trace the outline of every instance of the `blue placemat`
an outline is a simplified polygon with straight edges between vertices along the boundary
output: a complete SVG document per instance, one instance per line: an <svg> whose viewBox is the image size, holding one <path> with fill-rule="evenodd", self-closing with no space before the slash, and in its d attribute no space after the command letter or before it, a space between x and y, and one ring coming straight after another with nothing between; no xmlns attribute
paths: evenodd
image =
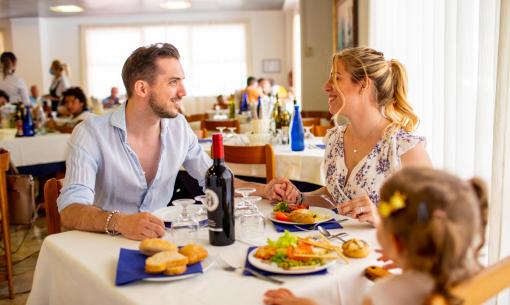
<svg viewBox="0 0 510 305"><path fill-rule="evenodd" d="M296 232L313 230L317 230L317 227L320 226L324 227L326 229L338 229L343 228L341 224L335 221L330 222L326 222L318 224L308 225L305 224L301 225L285 224L272 221L274 227L277 232L283 232L286 230L290 232Z"/></svg>
<svg viewBox="0 0 510 305"><path fill-rule="evenodd" d="M245 268L253 269L265 275L278 275L293 276L314 275L326 274L328 272L327 269L325 269L318 271L302 274L282 274L265 271L255 267L248 260L248 256L251 251L258 247L249 247L248 249L246 258L245 263ZM248 276L253 276L250 272L246 271L243 271L243 275Z"/></svg>
<svg viewBox="0 0 510 305"><path fill-rule="evenodd" d="M198 139L198 143L212 143L212 139L204 138L206 139Z"/></svg>
<svg viewBox="0 0 510 305"><path fill-rule="evenodd" d="M120 250L115 282L116 286L120 286L147 278L153 278L172 277L181 276L186 274L201 273L203 272L201 263L197 263L192 265L187 266L187 269L185 273L178 275L151 274L145 273L145 261L147 257L139 251L122 248Z"/></svg>

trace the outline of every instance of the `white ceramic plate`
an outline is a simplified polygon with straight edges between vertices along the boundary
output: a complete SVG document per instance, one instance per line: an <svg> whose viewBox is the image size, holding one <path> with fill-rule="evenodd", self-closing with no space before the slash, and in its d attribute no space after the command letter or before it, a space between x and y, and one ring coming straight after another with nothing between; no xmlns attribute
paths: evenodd
<svg viewBox="0 0 510 305"><path fill-rule="evenodd" d="M167 222L172 222L180 215L181 211L181 207L177 206L169 206L157 210L151 213L154 215L160 218L164 221ZM194 212L197 212L200 208L202 206L198 205L195 205L189 208ZM205 216L197 220L201 221L207 219L207 215L203 215Z"/></svg>
<svg viewBox="0 0 510 305"><path fill-rule="evenodd" d="M334 264L335 264L336 260L332 260L327 262L323 265L317 266L312 266L309 268L304 269L288 270L283 269L277 266L277 264L272 262L268 263L265 261L259 259L254 256L256 252L257 247L250 252L248 256L248 260L252 265L261 270L262 270L274 273L283 274L307 274L317 272L326 269Z"/></svg>
<svg viewBox="0 0 510 305"><path fill-rule="evenodd" d="M185 274L177 276L158 277L152 278L147 278L143 279L144 281L155 282L162 282L177 281L197 276L202 274L206 272L212 267L214 263L214 259L209 256L203 261L202 262L202 268L203 272L199 273Z"/></svg>
<svg viewBox="0 0 510 305"><path fill-rule="evenodd" d="M310 207L309 209L322 217L322 218L313 224L317 224L325 222L330 221L335 218L336 215L333 210L327 209L328 208L316 207ZM306 226L307 225L313 225L311 224L306 224L294 222L277 220L274 216L274 212L272 210L268 216L270 220L278 223L296 225Z"/></svg>

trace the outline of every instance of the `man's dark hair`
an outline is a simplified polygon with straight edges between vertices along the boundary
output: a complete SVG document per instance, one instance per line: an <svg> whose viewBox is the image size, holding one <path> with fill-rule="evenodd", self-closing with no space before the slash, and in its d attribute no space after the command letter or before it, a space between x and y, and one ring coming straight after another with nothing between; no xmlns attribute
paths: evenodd
<svg viewBox="0 0 510 305"><path fill-rule="evenodd" d="M78 99L83 105L83 111L88 110L87 101L86 97L83 91L80 87L71 87L64 91L62 95L64 96L62 98L65 102L65 98L68 96L72 96Z"/></svg>
<svg viewBox="0 0 510 305"><path fill-rule="evenodd" d="M247 78L247 86L249 86L255 83L256 82L257 82L256 78L252 76L251 76Z"/></svg>
<svg viewBox="0 0 510 305"><path fill-rule="evenodd" d="M0 90L0 97L4 97L5 98L7 103L9 103L10 99L9 95L4 91L2 90Z"/></svg>
<svg viewBox="0 0 510 305"><path fill-rule="evenodd" d="M132 96L133 92L133 87L136 81L141 80L147 81L150 84L152 84L157 73L156 59L161 58L171 58L180 59L179 53L176 47L168 43L156 43L158 44L153 44L147 47L140 47L133 52L125 62L122 71L122 77L124 85L125 86L128 98Z"/></svg>

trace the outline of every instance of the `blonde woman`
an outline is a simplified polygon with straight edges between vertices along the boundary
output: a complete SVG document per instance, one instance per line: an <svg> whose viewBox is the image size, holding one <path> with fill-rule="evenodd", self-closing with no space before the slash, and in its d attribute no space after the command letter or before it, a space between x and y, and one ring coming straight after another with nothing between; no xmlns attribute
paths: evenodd
<svg viewBox="0 0 510 305"><path fill-rule="evenodd" d="M405 69L399 61L385 59L383 53L363 46L344 50L334 55L330 76L324 88L328 95L329 112L335 115L340 115L349 122L344 125L340 125L329 130L325 138L325 160L326 186L311 193L302 194L298 200L313 204L323 199L316 195L327 195L338 207L340 213L375 225L378 219L375 207L379 200L379 188L388 176L402 167L411 166L431 166L431 162L425 148L425 139L413 133L418 123L418 119L407 99L407 82Z"/></svg>
<svg viewBox="0 0 510 305"><path fill-rule="evenodd" d="M68 73L67 65L63 63L58 60L54 60L51 65L49 73L53 76L53 79L49 89L49 94L44 97L51 100L52 110L57 112L57 109L62 100L63 92L70 87L70 83L67 77Z"/></svg>

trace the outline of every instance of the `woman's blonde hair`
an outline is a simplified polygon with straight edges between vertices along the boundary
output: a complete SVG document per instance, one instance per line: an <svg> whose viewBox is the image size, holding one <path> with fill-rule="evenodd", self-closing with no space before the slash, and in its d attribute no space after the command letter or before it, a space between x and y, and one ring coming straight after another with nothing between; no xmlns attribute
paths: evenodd
<svg viewBox="0 0 510 305"><path fill-rule="evenodd" d="M58 71L67 76L69 76L70 73L68 65L65 63L63 63L59 60L53 60L51 65L51 69Z"/></svg>
<svg viewBox="0 0 510 305"><path fill-rule="evenodd" d="M472 275L480 269L477 259L479 250L483 246L488 204L486 187L482 180L475 178L468 181L464 181L446 172L429 168L407 167L394 174L384 184L381 189L381 201L390 202L390 198L397 192L405 196L405 207L390 213L390 215L382 218L382 225L384 230L392 234L404 248L406 265L411 269L420 271L431 275L435 281L434 293L439 293L445 296L450 304L458 304L463 303L449 292L454 285Z"/></svg>
<svg viewBox="0 0 510 305"><path fill-rule="evenodd" d="M361 83L363 87L366 87L368 78L372 80L375 95L377 104L383 114L391 123L388 127L387 131L391 134L401 128L409 132L414 131L418 124L419 120L417 116L414 112L407 99L407 75L404 66L398 61L394 59L387 61L384 57L383 53L367 47L354 47L345 49L333 55L333 73L337 73L337 65L339 61L343 62L347 71L351 74L351 80L356 83ZM339 88L333 77L333 85L338 92Z"/></svg>

